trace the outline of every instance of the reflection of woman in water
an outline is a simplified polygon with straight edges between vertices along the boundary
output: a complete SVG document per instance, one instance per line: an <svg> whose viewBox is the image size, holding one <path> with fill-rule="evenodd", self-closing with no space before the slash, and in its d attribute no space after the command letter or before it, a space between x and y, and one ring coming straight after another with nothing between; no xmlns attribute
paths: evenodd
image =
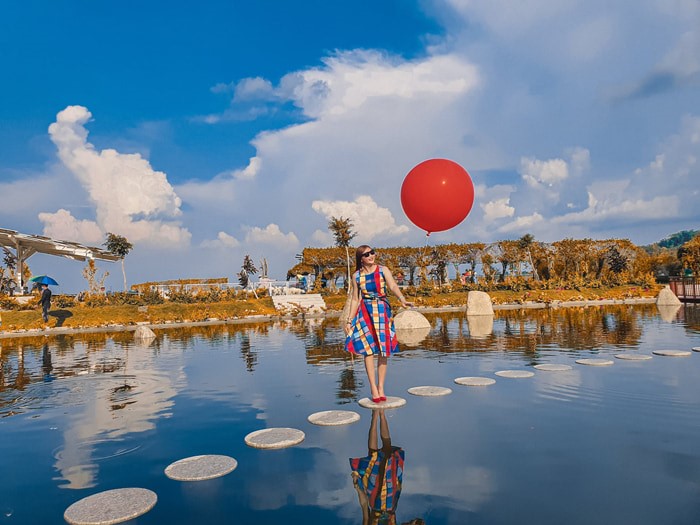
<svg viewBox="0 0 700 525"><path fill-rule="evenodd" d="M360 458L351 458L350 462L354 487L357 492L359 501L363 514L363 525L396 524L396 518L395 513L401 491L403 474L404 452L401 448L392 446L387 421L383 410L373 410L368 439L368 456ZM378 447L377 428L378 420L382 446Z"/></svg>

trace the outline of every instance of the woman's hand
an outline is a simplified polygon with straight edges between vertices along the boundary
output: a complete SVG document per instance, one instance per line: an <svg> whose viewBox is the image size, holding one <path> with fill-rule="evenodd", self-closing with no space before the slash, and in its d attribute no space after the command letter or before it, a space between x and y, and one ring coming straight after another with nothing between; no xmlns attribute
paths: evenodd
<svg viewBox="0 0 700 525"><path fill-rule="evenodd" d="M401 301L401 306L405 308L413 307L416 305L412 302L411 302L404 300L405 301Z"/></svg>
<svg viewBox="0 0 700 525"><path fill-rule="evenodd" d="M345 323L344 328L344 329L346 336L349 336L352 332L352 325L350 321L349 321Z"/></svg>

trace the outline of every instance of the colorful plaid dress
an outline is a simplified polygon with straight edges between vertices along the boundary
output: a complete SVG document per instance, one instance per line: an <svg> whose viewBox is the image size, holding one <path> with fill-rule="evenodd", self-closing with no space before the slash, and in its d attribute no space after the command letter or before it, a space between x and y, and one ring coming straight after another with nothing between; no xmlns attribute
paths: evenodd
<svg viewBox="0 0 700 525"><path fill-rule="evenodd" d="M370 274L355 272L354 277L361 296L360 304L356 316L351 320L352 326L352 332L347 336L345 344L346 350L352 353L367 356L377 354L388 356L399 350L394 327L391 310L386 293L386 283L380 265L377 265L375 271Z"/></svg>
<svg viewBox="0 0 700 525"><path fill-rule="evenodd" d="M368 456L361 458L349 458L351 469L359 474L358 485L367 496L369 509L381 518L387 515L395 515L396 510L402 487L402 479L405 453L402 448L392 446L387 449L371 450Z"/></svg>

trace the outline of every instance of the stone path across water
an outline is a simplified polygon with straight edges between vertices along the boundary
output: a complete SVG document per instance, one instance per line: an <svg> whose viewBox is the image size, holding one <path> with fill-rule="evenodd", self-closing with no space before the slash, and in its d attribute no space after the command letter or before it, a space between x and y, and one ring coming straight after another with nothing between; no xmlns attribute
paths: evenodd
<svg viewBox="0 0 700 525"><path fill-rule="evenodd" d="M533 367L538 370L554 372L561 371L568 371L573 369L570 365L562 364L538 364Z"/></svg>
<svg viewBox="0 0 700 525"><path fill-rule="evenodd" d="M660 350L656 350L652 351L652 353L659 356L672 357L687 357L692 355L691 351L675 350L662 349Z"/></svg>
<svg viewBox="0 0 700 525"><path fill-rule="evenodd" d="M177 461L169 465L164 472L168 478L180 481L199 481L217 478L225 475L235 470L238 464L236 460L228 456L220 455L201 455L185 458Z"/></svg>
<svg viewBox="0 0 700 525"><path fill-rule="evenodd" d="M506 378L526 378L533 377L534 373L529 371L521 370L504 370L495 372L495 375Z"/></svg>
<svg viewBox="0 0 700 525"><path fill-rule="evenodd" d="M369 398L363 398L358 401L358 404L364 408L373 409L390 409L402 407L406 404L406 400L402 398L393 396L387 396L387 400L379 403L375 403Z"/></svg>
<svg viewBox="0 0 700 525"><path fill-rule="evenodd" d="M307 420L313 424L323 426L334 426L350 424L360 420L360 415L354 411L332 410L314 413L308 416Z"/></svg>
<svg viewBox="0 0 700 525"><path fill-rule="evenodd" d="M101 492L82 499L69 506L64 514L64 519L72 525L110 525L130 520L142 515L151 510L155 505L158 499L156 494L149 490L141 488L121 488Z"/></svg>
<svg viewBox="0 0 700 525"><path fill-rule="evenodd" d="M581 359L577 359L575 362L579 364L591 366L610 366L614 364L613 360L598 358L583 358Z"/></svg>
<svg viewBox="0 0 700 525"><path fill-rule="evenodd" d="M496 380L492 378L471 376L473 377L460 377L455 379L454 382L457 384L465 386L475 386L479 387L488 386L495 384Z"/></svg>
<svg viewBox="0 0 700 525"><path fill-rule="evenodd" d="M619 354L615 354L615 358L625 360L639 361L650 360L654 357L645 354L627 353L621 353Z"/></svg>
<svg viewBox="0 0 700 525"><path fill-rule="evenodd" d="M412 387L407 390L410 394L418 396L422 396L431 397L448 395L452 393L452 390L449 388L437 386L419 386L415 387Z"/></svg>
<svg viewBox="0 0 700 525"><path fill-rule="evenodd" d="M305 434L301 430L290 428L268 428L261 430L255 431L245 436L245 443L250 447L262 449L277 449L290 447L300 443L305 439Z"/></svg>

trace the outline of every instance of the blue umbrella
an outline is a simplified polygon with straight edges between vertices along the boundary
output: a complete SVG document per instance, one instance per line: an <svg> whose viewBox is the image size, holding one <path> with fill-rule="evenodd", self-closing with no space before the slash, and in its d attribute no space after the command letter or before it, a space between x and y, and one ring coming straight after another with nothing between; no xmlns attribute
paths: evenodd
<svg viewBox="0 0 700 525"><path fill-rule="evenodd" d="M44 275L39 275L41 276L36 276L29 279L31 282L35 282L41 284L51 285L55 285L58 286L58 283L52 278L48 276Z"/></svg>

